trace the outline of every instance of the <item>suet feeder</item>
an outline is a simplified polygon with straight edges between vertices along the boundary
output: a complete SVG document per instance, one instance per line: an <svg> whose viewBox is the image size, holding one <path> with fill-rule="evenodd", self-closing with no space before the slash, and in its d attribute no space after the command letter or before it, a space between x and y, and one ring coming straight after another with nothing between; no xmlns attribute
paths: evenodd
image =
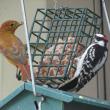
<svg viewBox="0 0 110 110"><path fill-rule="evenodd" d="M37 72L35 76L36 83L39 84L43 85L45 84L49 86L57 88L60 84L65 83L65 81L70 80L72 75L70 75L71 69L73 72L76 66L72 63L77 55L78 54L77 49L79 43L86 47L88 47L91 43L93 39L95 34L100 32L101 24L101 20L100 16L99 16L90 10L86 8L60 8L58 9L37 9L31 29L30 36L30 44L32 48L31 52L32 56L33 68L36 70L37 67ZM65 63L63 63L63 59L65 58L66 55L68 61ZM56 52L58 48L58 45L60 49L61 47L60 53ZM67 47L69 46L71 47L70 51L66 51L68 50ZM55 59L59 60L57 61L59 62L55 62ZM53 68L54 72L52 74L52 70ZM45 60L46 58L47 62L43 60ZM70 39L70 41L67 40ZM51 48L50 50L48 49Z"/></svg>

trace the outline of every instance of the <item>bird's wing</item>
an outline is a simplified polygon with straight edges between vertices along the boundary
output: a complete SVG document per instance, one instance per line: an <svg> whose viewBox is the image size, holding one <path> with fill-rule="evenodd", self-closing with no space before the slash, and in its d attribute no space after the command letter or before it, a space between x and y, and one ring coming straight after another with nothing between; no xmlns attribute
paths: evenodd
<svg viewBox="0 0 110 110"><path fill-rule="evenodd" d="M94 77L98 70L102 67L105 62L107 57L107 53L105 48L100 46L96 44L97 45L95 45L88 50L88 53L87 53L83 62L82 68L78 77L78 83L77 81L76 91L80 90L84 85ZM105 54L106 52L106 56Z"/></svg>
<svg viewBox="0 0 110 110"><path fill-rule="evenodd" d="M105 48L100 46L97 44L93 46L88 50L88 51L83 61L82 68L80 72L83 71L84 71L85 75L87 73L94 72L93 70L97 65L97 71L98 69L98 64L100 64L102 60L105 55L106 48L105 50Z"/></svg>
<svg viewBox="0 0 110 110"><path fill-rule="evenodd" d="M26 52L25 47L19 38L18 38L14 35L10 35L10 38L9 36L8 38L9 35L5 34L6 37L3 38L3 41L1 38L0 45L2 49L2 52L8 59L9 60L13 63L15 64L16 63L26 64L27 62L27 56Z"/></svg>
<svg viewBox="0 0 110 110"><path fill-rule="evenodd" d="M93 47L91 47L88 51L83 61L82 68L80 72L83 70L85 73L89 73L92 69L93 68L94 68L97 63L97 57L96 59L97 53L97 52L95 48Z"/></svg>
<svg viewBox="0 0 110 110"><path fill-rule="evenodd" d="M12 43L12 47L9 48L9 52L11 55L11 57L17 60L18 60L19 63L23 64L27 63L27 56L25 48L21 41L18 39L17 38L16 42L14 42Z"/></svg>

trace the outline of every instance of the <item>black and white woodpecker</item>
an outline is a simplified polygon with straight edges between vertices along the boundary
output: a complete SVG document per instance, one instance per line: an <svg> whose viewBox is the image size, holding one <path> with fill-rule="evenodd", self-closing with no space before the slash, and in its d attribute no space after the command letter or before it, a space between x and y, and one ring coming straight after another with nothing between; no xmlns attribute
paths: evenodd
<svg viewBox="0 0 110 110"><path fill-rule="evenodd" d="M67 90L71 90L72 89L76 91L78 91L88 82L94 77L99 70L100 69L102 68L105 63L107 59L108 51L107 47L108 39L106 35L99 34L95 34L94 40L91 44L85 51L81 56L79 60L78 61L76 71L74 77L64 84L63 83L60 87L59 85L59 89L67 91Z"/></svg>

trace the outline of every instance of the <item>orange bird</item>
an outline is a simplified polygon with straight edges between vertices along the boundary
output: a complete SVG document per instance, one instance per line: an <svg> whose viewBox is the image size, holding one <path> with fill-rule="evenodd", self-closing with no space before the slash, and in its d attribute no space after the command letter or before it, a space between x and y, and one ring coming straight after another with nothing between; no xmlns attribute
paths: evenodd
<svg viewBox="0 0 110 110"><path fill-rule="evenodd" d="M28 61L28 57L26 52L25 47L23 43L21 41L15 34L16 29L23 24L21 23L20 23L14 20L10 20L5 22L1 25L0 30L0 51L9 61L11 63L17 67L17 70L18 68L21 72L22 80L25 81L30 80L31 76L30 78L30 71Z"/></svg>

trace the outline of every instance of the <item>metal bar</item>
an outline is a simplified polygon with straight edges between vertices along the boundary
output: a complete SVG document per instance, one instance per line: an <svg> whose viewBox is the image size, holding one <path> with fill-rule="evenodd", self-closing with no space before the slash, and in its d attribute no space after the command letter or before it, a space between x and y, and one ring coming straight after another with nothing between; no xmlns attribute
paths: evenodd
<svg viewBox="0 0 110 110"><path fill-rule="evenodd" d="M86 35L82 37L88 37L86 36L92 37L92 36L88 34L83 31L81 32Z"/></svg>
<svg viewBox="0 0 110 110"><path fill-rule="evenodd" d="M40 9L40 12L49 18L52 19L52 17L46 14L42 11Z"/></svg>
<svg viewBox="0 0 110 110"><path fill-rule="evenodd" d="M103 73L103 79L104 89L103 87L104 91L104 99L107 100L106 90L107 92L106 83L106 70L105 65L104 63L103 71L104 75ZM100 0L100 12L102 20L101 27L101 32L104 33L104 23L103 19L104 19L103 13L102 0Z"/></svg>
<svg viewBox="0 0 110 110"><path fill-rule="evenodd" d="M30 30L29 41L31 38L31 34L33 33L31 33L34 27L34 22L33 22ZM38 12L38 10L37 10L34 17L33 21L37 20L36 19L36 16Z"/></svg>
<svg viewBox="0 0 110 110"><path fill-rule="evenodd" d="M25 9L24 0L19 0L21 1L22 13L23 18L24 22L25 36L26 36L27 48L29 58L30 68L31 75L32 81L32 86L34 95L36 96L35 84L33 70L32 65L32 61L30 48L29 41L29 36L27 26L26 14Z"/></svg>
<svg viewBox="0 0 110 110"><path fill-rule="evenodd" d="M64 53L65 48L67 43L68 37L67 35L66 40L64 44L64 46L62 52L63 53ZM62 54L61 53L60 63L61 65L61 61L63 58L63 54ZM61 30L63 26L64 21L62 19L62 23L60 29ZM59 69L59 64L58 66L57 72L56 76L57 76ZM66 12L65 10L64 17L66 16ZM66 29L66 27L65 27L63 33ZM69 21L66 21L66 25L67 23ZM59 35L60 37L60 32ZM64 33L63 34L64 36Z"/></svg>
<svg viewBox="0 0 110 110"><path fill-rule="evenodd" d="M32 32L32 34L36 36L38 38L39 38L45 42L47 41L45 40L36 34ZM37 42L37 44L38 44L38 43Z"/></svg>
<svg viewBox="0 0 110 110"><path fill-rule="evenodd" d="M99 18L101 17L89 9L86 10L88 11ZM89 15L88 14L88 16L89 16Z"/></svg>
<svg viewBox="0 0 110 110"><path fill-rule="evenodd" d="M84 8L82 13L84 14L81 16L81 20L79 25L78 28L78 30L76 34L76 37L74 45L72 46L72 51L74 48L74 46L76 42L77 38L77 35L78 37L81 30L82 29L79 29L83 27L81 26L80 28L80 24L82 24L84 22L84 18L85 14L84 16L85 10L87 13L87 10L85 9ZM66 74L69 70L69 66L72 65L71 59L74 55L75 58L75 54L71 53L68 64L67 68L65 72ZM76 49L78 45L79 44L77 44ZM80 31L79 32L79 30L80 30Z"/></svg>
<svg viewBox="0 0 110 110"><path fill-rule="evenodd" d="M35 22L37 21L38 22L42 22L42 20L38 19L36 19ZM51 20L45 20L45 22L51 22Z"/></svg>
<svg viewBox="0 0 110 110"><path fill-rule="evenodd" d="M51 24L49 28L49 31L47 36L48 36L46 40L45 47L43 53L41 57L41 62L42 64L43 60L47 46L48 46L49 37L51 33L50 32L52 31L50 31L52 28L54 22L53 18L54 19L53 17ZM38 69L38 74L40 71L40 69ZM47 75L48 77L48 73L47 71ZM56 11L55 12L56 14ZM47 14L46 15L47 17ZM54 17L55 17L55 16L54 15Z"/></svg>
<svg viewBox="0 0 110 110"><path fill-rule="evenodd" d="M56 21L57 22L56 25L53 25L53 27L55 27L54 31L57 32L57 27L59 27L58 23L59 24L59 21ZM52 43L54 43L54 41L56 37L55 37L56 33L53 33L54 34L52 38ZM57 12L57 10L55 10ZM56 15L53 15L56 16ZM50 38L51 38L49 35ZM55 13L56 14L56 13ZM49 42L50 43L50 42ZM52 45L51 45L52 46Z"/></svg>
<svg viewBox="0 0 110 110"><path fill-rule="evenodd" d="M43 26L45 22L45 19L46 19L47 10L45 10L46 11L43 18L43 21L41 26ZM38 50L37 46L38 46L38 43L39 43L39 38L37 38L37 40L36 40L36 49L34 53L34 55L35 55L37 49ZM43 29L43 27L41 27L41 29L40 29L39 37L40 37ZM40 68L38 68L38 75L40 74ZM43 55L44 52L42 51L42 57L45 57ZM42 60L41 60L41 63L42 63L43 59L41 58ZM44 51L45 51L45 50ZM34 57L35 57L35 56Z"/></svg>
<svg viewBox="0 0 110 110"><path fill-rule="evenodd" d="M76 53L76 50L75 50L75 52L72 52L72 54L70 55L70 58L69 58L68 68L67 68L67 74L70 70L73 64L73 63L72 64L71 57L72 59L76 56L77 53ZM83 29L83 25L84 25L84 15L82 15L83 17L81 17L81 21L80 21L80 24L79 27L78 27L79 29L82 28ZM77 31L76 39L75 39L75 43L73 44L73 46L72 46L72 51L73 50L76 42L76 40L77 38L80 39L80 37L78 38L79 35L78 35L79 31ZM77 49L78 43L77 42L76 49ZM85 12L85 10L83 10L83 14ZM80 33L82 32L80 31ZM82 24L83 21L83 24ZM75 28L77 28L75 27ZM86 11L87 12L87 11ZM76 21L77 22L77 21ZM81 26L81 27L80 26ZM80 35L81 35L81 34ZM78 35L78 36L77 35ZM73 58L72 57L73 57Z"/></svg>
<svg viewBox="0 0 110 110"><path fill-rule="evenodd" d="M74 24L72 26L79 26L77 24ZM61 26L70 26L70 25L65 25L65 24ZM83 26L91 26L87 24L86 25L83 25ZM54 25L53 27L56 27L56 25ZM74 21L78 21L78 20L74 20ZM60 25L57 25L57 26L60 26ZM97 25L97 26L100 26L100 25ZM99 27L96 27L96 28L99 28ZM72 20L71 20L72 21ZM82 26L82 25L81 25Z"/></svg>
<svg viewBox="0 0 110 110"><path fill-rule="evenodd" d="M34 26L34 21L36 20L36 16L38 12L38 11L37 9L33 20L33 21L30 32L29 40L31 40L31 38L32 36L31 37L32 33ZM32 55L32 62L34 59L34 55ZM35 49L33 52L34 54Z"/></svg>
<svg viewBox="0 0 110 110"><path fill-rule="evenodd" d="M54 18L53 21L59 21L57 20L62 21L63 20L64 21L68 21L68 18L60 18L62 19L58 18ZM78 21L79 20L80 22L81 18L75 18L74 21ZM69 17L69 21L72 21L74 19L70 18ZM76 16L78 15L76 14L75 14ZM79 15L78 17L80 17Z"/></svg>
<svg viewBox="0 0 110 110"><path fill-rule="evenodd" d="M47 30L49 31L49 29L48 28L37 21L35 21L36 23L43 27ZM45 23L45 20L44 21Z"/></svg>
<svg viewBox="0 0 110 110"><path fill-rule="evenodd" d="M61 54L63 55L56 54L52 53L54 54L46 54L43 56L52 56L50 55L58 56L62 56L69 55L71 54ZM35 54L35 56L41 56L43 54ZM39 51L40 51L40 50L39 49Z"/></svg>
<svg viewBox="0 0 110 110"><path fill-rule="evenodd" d="M55 42L50 42L47 44L66 44L63 42L59 43ZM37 43L29 43L35 47L35 44ZM39 44L43 45L45 43L40 43L39 41L38 45L41 45ZM67 44L74 44L72 42L68 43L67 41ZM65 37L66 37L66 36L65 35Z"/></svg>
<svg viewBox="0 0 110 110"><path fill-rule="evenodd" d="M82 37L81 36L81 41L82 43L84 36L83 38L84 33L83 35L82 31L85 32L87 26L87 22L86 21L88 20L85 20L85 23L84 21L81 33ZM85 19L87 19L87 15L86 13ZM87 39L89 38L88 36ZM90 25L89 24L89 26L90 26ZM90 35L90 34L89 33L89 35ZM87 41L86 40L86 42L87 42Z"/></svg>
<svg viewBox="0 0 110 110"><path fill-rule="evenodd" d="M61 33L58 33L58 37L56 38L56 42L58 42L60 34ZM54 46L53 52L54 54L57 46L57 44ZM61 19L61 23L59 31L60 32L63 22ZM51 59L51 63L50 61L51 64L54 56L54 55L52 55ZM56 76L58 74L59 66L57 69ZM50 68L49 66L47 73L49 73L50 69ZM55 12L54 18L55 18L57 10ZM60 12L61 14L61 9ZM59 15L58 18L60 15L59 13Z"/></svg>
<svg viewBox="0 0 110 110"><path fill-rule="evenodd" d="M96 29L96 25L94 24L95 25L90 25L89 35L91 35L91 32L93 26L94 28L95 29ZM91 37L90 40L89 45L90 45L93 39L95 33L93 32ZM86 48L88 46L89 36L86 42ZM94 22L94 20L95 16L93 15L92 23L91 24L95 23ZM94 31L95 31L95 30L94 30Z"/></svg>
<svg viewBox="0 0 110 110"><path fill-rule="evenodd" d="M109 32L110 34L110 23L107 11L106 7L105 0L102 0L102 4L105 15L105 17L106 19Z"/></svg>
<svg viewBox="0 0 110 110"><path fill-rule="evenodd" d="M99 98L99 84L98 80L99 78L98 74L96 75L97 81L97 98ZM95 0L93 0L93 8L94 14L96 10L95 7ZM96 34L96 30L95 28L95 33L92 34ZM96 24L98 22L93 23Z"/></svg>
<svg viewBox="0 0 110 110"><path fill-rule="evenodd" d="M82 17L80 16L82 13L82 9L80 10L81 9L76 9L75 8L75 12L72 11L68 9L68 11L77 16L79 18L73 19L76 20L76 21ZM81 12L80 13L76 12L77 11Z"/></svg>
<svg viewBox="0 0 110 110"><path fill-rule="evenodd" d="M73 20L71 22L71 26L70 24L69 31L70 29L71 30L73 25L72 24L74 20L75 15L74 17L76 11L76 9L74 13L73 12L74 15L72 17ZM64 72L65 78L67 76L70 69L68 69L68 72L67 73L65 72L67 68L65 69ZM68 43L67 41L65 45L64 46L62 54L64 52L65 48ZM63 54L60 60L60 64L63 57ZM73 47L73 49L75 45L73 43L72 41ZM69 32L67 38L69 36L70 32L70 30ZM68 68L71 68L71 63L70 66ZM68 22L67 20L66 24L66 26ZM72 35L74 31L72 30L73 31L72 33ZM71 53L70 56L71 58ZM76 20L75 22L77 22ZM64 32L63 34L65 34ZM71 44L70 42L69 44ZM70 22L70 21L69 20L69 22ZM65 28L66 30L66 27ZM65 31L65 30L64 29L64 31Z"/></svg>
<svg viewBox="0 0 110 110"><path fill-rule="evenodd" d="M51 10L48 10L50 13L55 14L54 16L59 18L56 19L61 18L59 19L63 18L59 16L61 13L58 15L58 14L51 11ZM56 9L57 11L59 10L57 9Z"/></svg>
<svg viewBox="0 0 110 110"><path fill-rule="evenodd" d="M74 31L50 31L50 33L65 33L72 32ZM40 31L33 31L33 33L40 33ZM49 33L46 31L42 31L42 33ZM49 37L51 37L50 35Z"/></svg>
<svg viewBox="0 0 110 110"><path fill-rule="evenodd" d="M58 77L54 76L48 77L49 76L41 77L43 76L38 76L37 79L41 81L44 82L45 78L46 80L50 80L53 81L53 79L57 79L63 82L65 81L61 80L65 77L61 76L56 76ZM46 84L49 86L50 86L50 84ZM42 80L43 80L44 81L42 81ZM52 83L52 82L51 81L51 83Z"/></svg>
<svg viewBox="0 0 110 110"><path fill-rule="evenodd" d="M86 21L87 23L93 26L98 29L100 28L98 27L94 24L90 23L92 22Z"/></svg>
<svg viewBox="0 0 110 110"><path fill-rule="evenodd" d="M37 67L58 67L58 65L48 64L46 65L37 65ZM59 64L59 67L65 67L66 65Z"/></svg>

